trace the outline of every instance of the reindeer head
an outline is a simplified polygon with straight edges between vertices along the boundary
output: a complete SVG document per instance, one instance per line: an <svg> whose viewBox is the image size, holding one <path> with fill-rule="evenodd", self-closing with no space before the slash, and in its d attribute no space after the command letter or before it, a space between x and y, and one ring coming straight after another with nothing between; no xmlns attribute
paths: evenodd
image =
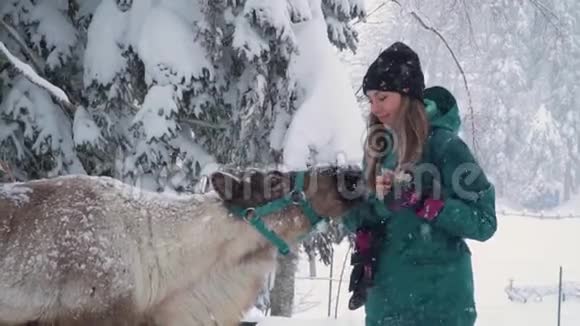
<svg viewBox="0 0 580 326"><path fill-rule="evenodd" d="M365 188L363 183L362 172L356 167L327 167L304 171L281 172L277 171L263 171L252 169L237 173L216 172L211 176L210 180L213 187L223 200L226 206L248 209L257 208L284 198L288 199L291 203L280 210L278 214L272 213L261 217L267 225L286 239L291 241L305 233L312 227L311 216L303 204L307 204L316 215L323 218L335 218L340 217L361 200ZM304 187L297 187L303 175Z"/></svg>

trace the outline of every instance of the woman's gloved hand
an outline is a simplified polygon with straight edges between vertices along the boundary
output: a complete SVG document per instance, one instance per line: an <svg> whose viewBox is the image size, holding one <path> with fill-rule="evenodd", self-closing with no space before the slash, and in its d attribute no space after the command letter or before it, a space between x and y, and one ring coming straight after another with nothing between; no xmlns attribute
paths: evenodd
<svg viewBox="0 0 580 326"><path fill-rule="evenodd" d="M444 207L444 202L445 201L431 198L426 198L418 208L416 209L416 213L419 217L428 221L433 221L438 215Z"/></svg>
<svg viewBox="0 0 580 326"><path fill-rule="evenodd" d="M356 233L354 251L351 256L351 265L353 266L350 279L349 288L349 292L353 293L349 301L348 306L350 310L355 310L365 304L367 295L368 288L373 286L374 275L376 267L381 236L374 231L366 228L360 228Z"/></svg>
<svg viewBox="0 0 580 326"><path fill-rule="evenodd" d="M411 189L406 191L402 193L401 198L393 203L390 208L394 210L401 208L409 208L414 210L417 216L425 220L430 221L434 220L438 215L444 206L444 201L440 199L436 199L429 197L422 198L422 195Z"/></svg>
<svg viewBox="0 0 580 326"><path fill-rule="evenodd" d="M384 200L385 197L390 193L393 186L394 172L390 170L381 169L381 174L376 177L376 190L375 188L376 197L380 200Z"/></svg>

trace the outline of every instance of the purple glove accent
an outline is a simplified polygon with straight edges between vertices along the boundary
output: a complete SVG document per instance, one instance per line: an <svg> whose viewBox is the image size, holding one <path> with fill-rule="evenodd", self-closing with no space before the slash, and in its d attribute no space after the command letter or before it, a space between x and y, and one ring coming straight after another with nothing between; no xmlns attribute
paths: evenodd
<svg viewBox="0 0 580 326"><path fill-rule="evenodd" d="M421 202L421 198L419 194L413 190L407 190L402 193L400 198L392 201L388 204L388 208L393 211L397 211L403 208L413 208L418 206Z"/></svg>
<svg viewBox="0 0 580 326"><path fill-rule="evenodd" d="M420 196L416 191L411 190L404 192L402 195L402 202L401 206L404 207L408 208L415 207L420 201Z"/></svg>
<svg viewBox="0 0 580 326"><path fill-rule="evenodd" d="M367 254L371 247L372 235L370 231L363 230L359 230L356 232L355 245L356 250L364 254Z"/></svg>
<svg viewBox="0 0 580 326"><path fill-rule="evenodd" d="M428 221L433 221L438 215L444 207L444 203L442 200L438 200L430 198L426 198L422 205L416 212L419 217L424 219Z"/></svg>

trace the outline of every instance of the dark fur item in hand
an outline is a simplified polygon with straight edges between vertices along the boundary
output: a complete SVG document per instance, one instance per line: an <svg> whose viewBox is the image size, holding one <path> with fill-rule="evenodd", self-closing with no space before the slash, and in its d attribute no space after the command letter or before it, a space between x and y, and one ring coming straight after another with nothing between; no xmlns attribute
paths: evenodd
<svg viewBox="0 0 580 326"><path fill-rule="evenodd" d="M349 287L349 292L353 292L348 305L350 310L355 310L361 307L366 301L368 287L369 288L373 286L374 276L377 267L378 259L378 255L380 251L380 246L383 233L373 229L361 228L356 232L355 249L351 257L351 264L353 267L350 278Z"/></svg>

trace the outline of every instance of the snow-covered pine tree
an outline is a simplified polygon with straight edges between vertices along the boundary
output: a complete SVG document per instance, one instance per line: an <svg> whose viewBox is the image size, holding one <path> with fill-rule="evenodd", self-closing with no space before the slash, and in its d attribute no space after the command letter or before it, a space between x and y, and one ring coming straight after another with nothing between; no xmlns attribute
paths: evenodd
<svg viewBox="0 0 580 326"><path fill-rule="evenodd" d="M550 81L554 88L549 99L549 104L558 120L558 129L562 138L560 146L564 148L564 155L562 165L561 176L563 185L560 190L560 201L569 201L573 194L580 192L580 136L580 101L578 97L580 93L580 40L580 21L579 16L580 4L576 1L561 1L553 4L559 16L555 30L552 37L557 41L551 49L550 60L553 64L553 68L550 72ZM562 53L569 53L569 56L563 56Z"/></svg>
<svg viewBox="0 0 580 326"><path fill-rule="evenodd" d="M495 158L500 151L506 161L497 160L492 166L512 166L502 174L496 173L498 182L506 192L501 192L505 197L534 209L541 209L551 207L564 200L567 192L572 192L573 178L576 169L573 163L576 159L575 151L578 141L578 129L570 123L575 117L574 99L577 92L574 69L568 68L577 64L577 48L578 36L574 35L574 16L578 18L578 13L573 7L578 5L571 1L561 1L546 7L537 7L533 4L520 5L511 3L511 9L518 15L517 19L498 10L501 24L505 28L504 33L494 34L494 38L510 47L503 46L506 60L495 60L502 65L495 67L496 80L506 80L494 89L490 89L488 97L496 96L510 113L508 120L496 118L496 127L504 130L508 137L504 143L511 144L508 148L497 150L488 157ZM495 141L495 145L504 146L501 142Z"/></svg>
<svg viewBox="0 0 580 326"><path fill-rule="evenodd" d="M85 144L94 149L109 154L111 158L106 159L107 169L116 177L149 189L162 190L178 190L191 189L198 177L202 167L212 162L212 157L195 142L191 126L187 118L190 113L188 103L204 103L214 70L208 54L197 36L200 32L196 25L202 18L198 1L142 1L138 2L103 0L96 9L88 31L87 51L84 60L85 73L84 78L88 93L88 112L106 143L101 145L99 141Z"/></svg>
<svg viewBox="0 0 580 326"><path fill-rule="evenodd" d="M23 179L45 177L71 173L85 173L84 169L78 158L72 137L72 116L74 112L54 99L51 93L35 84L35 80L28 78L15 67L15 62L22 60L27 62L39 76L56 83L60 80L70 80L73 84L75 76L74 51L78 38L65 1L48 2L24 1L10 0L0 4L0 39L7 47L7 52L0 54L11 62L3 65L0 77L2 81L2 102L0 107L0 159L7 160L16 178Z"/></svg>
<svg viewBox="0 0 580 326"><path fill-rule="evenodd" d="M200 25L202 41L210 51L210 57L216 69L209 92L196 101L189 104L190 118L211 122L220 128L193 127L196 139L222 162L239 165L280 163L281 147L279 134L283 136L291 115L294 111L293 102L295 83L290 66L291 57L296 53L296 43L291 24L290 13L286 5L278 2L253 1L208 1L203 1L203 11L206 24Z"/></svg>

